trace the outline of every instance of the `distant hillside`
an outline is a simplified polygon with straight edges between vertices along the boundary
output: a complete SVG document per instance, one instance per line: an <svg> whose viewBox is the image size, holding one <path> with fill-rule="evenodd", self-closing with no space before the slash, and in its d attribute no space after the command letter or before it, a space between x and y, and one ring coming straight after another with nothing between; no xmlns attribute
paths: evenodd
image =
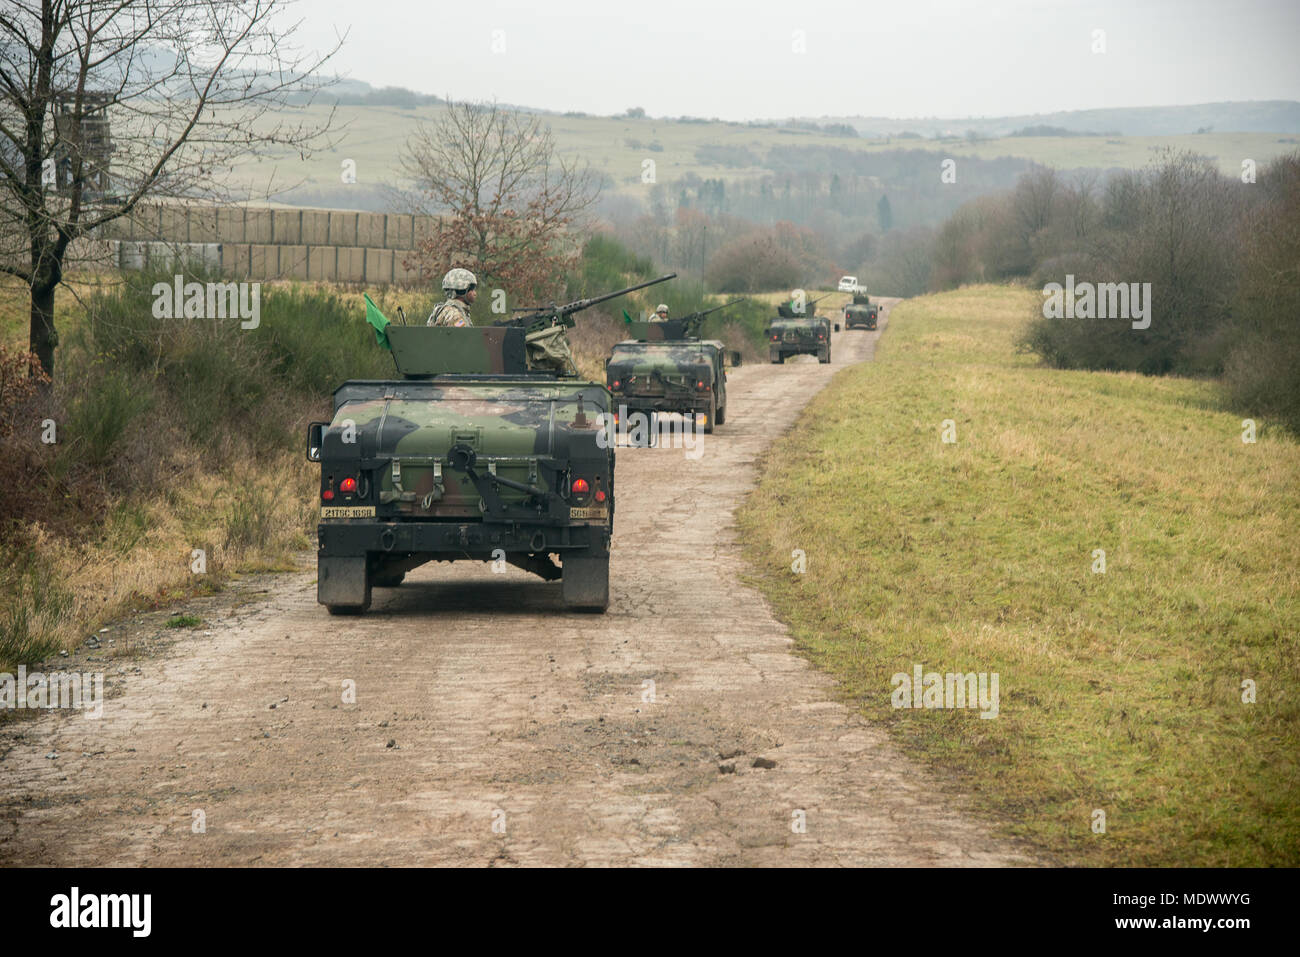
<svg viewBox="0 0 1300 957"><path fill-rule="evenodd" d="M950 134L960 135L971 129L986 137L1002 137L1027 127L1043 126L1058 127L1074 133L1120 134L1126 136L1170 136L1209 132L1249 132L1300 133L1300 101L1272 101L1226 102L1184 106L1165 106L1071 111L999 117L961 118L902 118L837 116L810 118L820 122L848 123L865 136L890 136L909 131L926 136Z"/></svg>
<svg viewBox="0 0 1300 957"><path fill-rule="evenodd" d="M774 127L823 133L836 136L891 137L911 131L924 137L961 136L972 130L986 138L1009 137L1029 128L1055 128L1069 134L1124 136L1173 136L1212 132L1300 133L1300 101L1273 100L1211 103L1187 106L1161 106L1067 111L994 117L915 117L909 118L833 116L761 119L740 123L689 117L644 117L651 120L718 124L722 126ZM377 88L364 81L337 77L317 98L324 101L335 100L341 105L392 106L406 109L442 104L442 97L398 87ZM502 105L537 114L558 115L563 111L515 104ZM568 116L590 116L584 113L569 113ZM625 119L621 113L608 119Z"/></svg>

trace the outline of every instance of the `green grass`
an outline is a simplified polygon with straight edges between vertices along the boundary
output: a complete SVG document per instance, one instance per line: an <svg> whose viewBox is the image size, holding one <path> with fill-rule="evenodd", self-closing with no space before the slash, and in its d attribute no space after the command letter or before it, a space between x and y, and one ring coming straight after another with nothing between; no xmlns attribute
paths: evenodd
<svg viewBox="0 0 1300 957"><path fill-rule="evenodd" d="M196 627L202 624L202 619L197 616L188 614L178 614L168 619L165 623L165 627L174 629L177 628L191 628Z"/></svg>
<svg viewBox="0 0 1300 957"><path fill-rule="evenodd" d="M1266 421L1255 444L1243 444L1240 417L1221 411L1214 382L1045 369L1013 348L1034 296L1027 291L985 286L909 301L894 310L874 362L842 371L765 458L762 480L739 518L755 579L791 627L802 653L839 680L844 697L935 770L940 783L972 796L977 807L1061 862L1100 865L1300 865L1300 802L1296 802L1300 674L1300 446ZM916 664L928 671L999 672L1002 714L984 721L973 711L893 710L890 677ZM807 573L790 572L792 549L807 551ZM1257 682L1257 703L1242 703L1242 679ZM1107 813L1106 834L1091 833L1093 809ZM1094 549L1106 550L1106 573L1093 573ZM955 422L956 444L940 441L945 419Z"/></svg>
<svg viewBox="0 0 1300 957"><path fill-rule="evenodd" d="M0 611L0 667L7 671L19 664L32 664L43 660L71 640L75 629L73 596L50 567L40 562L38 556L25 556L18 562L0 568L0 593L4 598Z"/></svg>

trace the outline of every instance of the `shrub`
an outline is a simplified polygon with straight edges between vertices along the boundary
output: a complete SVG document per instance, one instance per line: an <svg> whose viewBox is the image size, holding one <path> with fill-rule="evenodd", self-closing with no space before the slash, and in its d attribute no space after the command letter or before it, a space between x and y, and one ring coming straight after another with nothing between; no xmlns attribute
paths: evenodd
<svg viewBox="0 0 1300 957"><path fill-rule="evenodd" d="M1225 364L1225 379L1229 401L1244 414L1276 415L1293 432L1300 436L1300 152L1275 161L1260 174L1258 188L1265 192L1266 204L1252 215L1244 232L1246 240L1242 277L1233 304L1236 339Z"/></svg>
<svg viewBox="0 0 1300 957"><path fill-rule="evenodd" d="M1137 330L1124 320L1038 319L1025 336L1023 344L1053 364L1062 367L1136 371L1148 374L1219 374L1227 347L1230 309L1239 264L1239 224L1243 203L1239 184L1223 176L1202 156L1169 153L1143 172L1118 174L1103 192L1098 227L1078 244L1080 250L1057 261L1089 266L1087 274L1075 274L1075 282L1150 283L1150 328ZM1033 241L1052 221L1042 191L1020 196L1022 223L1041 223L1028 234ZM1062 271L1049 280L1064 284L1067 276ZM1045 278L1041 265L1035 277Z"/></svg>
<svg viewBox="0 0 1300 957"><path fill-rule="evenodd" d="M128 370L100 365L86 380L83 387L70 404L69 418L61 446L64 456L75 458L76 462L95 468L102 468L110 464L128 432L153 403L150 385L147 381L143 383Z"/></svg>
<svg viewBox="0 0 1300 957"><path fill-rule="evenodd" d="M712 258L705 273L710 284L720 292L753 292L792 288L799 283L799 270L793 254L780 247L771 235L751 234L728 242Z"/></svg>
<svg viewBox="0 0 1300 957"><path fill-rule="evenodd" d="M225 547L237 551L245 550L255 545L270 544L277 540L276 530L276 493L257 487L240 486L236 488L232 502L227 513L225 524Z"/></svg>

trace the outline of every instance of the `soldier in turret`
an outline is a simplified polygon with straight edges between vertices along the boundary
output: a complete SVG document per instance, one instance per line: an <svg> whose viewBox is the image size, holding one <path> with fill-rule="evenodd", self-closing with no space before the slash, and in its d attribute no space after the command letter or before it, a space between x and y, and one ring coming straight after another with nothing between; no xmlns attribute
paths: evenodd
<svg viewBox="0 0 1300 957"><path fill-rule="evenodd" d="M661 322L668 321L669 317L669 308L667 304L660 303L654 314L650 317L650 321L655 322Z"/></svg>
<svg viewBox="0 0 1300 957"><path fill-rule="evenodd" d="M450 270L443 278L442 287L449 297L437 306L428 318L427 325L460 327L473 325L470 315L470 308L477 296L476 289L476 278L472 272L467 269L458 267Z"/></svg>

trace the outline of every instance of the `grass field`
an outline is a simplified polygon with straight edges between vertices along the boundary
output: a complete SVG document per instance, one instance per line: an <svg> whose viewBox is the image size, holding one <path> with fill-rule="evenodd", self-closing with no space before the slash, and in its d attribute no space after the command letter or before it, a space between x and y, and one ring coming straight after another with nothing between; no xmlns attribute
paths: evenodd
<svg viewBox="0 0 1300 957"><path fill-rule="evenodd" d="M986 285L910 301L894 310L873 362L842 371L765 458L762 480L738 518L754 576L813 663L838 678L844 698L936 771L940 785L963 791L1006 829L1064 864L1300 865L1300 806L1296 802L1300 745L1300 446L1264 421L1255 444L1243 444L1241 416L1220 411L1213 382L1044 369L1014 349L1035 297L1030 292ZM894 710L892 675L924 671L1000 674L1000 715L988 721L971 710ZM794 549L807 552L806 573L791 572ZM1246 679L1257 685L1255 703L1242 702ZM956 442L942 442L943 420L952 420ZM1092 830L1097 810L1105 812L1105 833Z"/></svg>
<svg viewBox="0 0 1300 957"><path fill-rule="evenodd" d="M1223 172L1238 174L1242 159L1251 158L1260 164L1296 146L1278 141L1293 138L1271 133L1212 133L1176 136L1109 137L1101 136L996 138L970 143L965 140L843 138L806 130L751 127L738 123L669 121L646 118L546 116L562 155L583 157L614 181L612 192L640 193L643 160L654 159L657 182L670 182L688 174L733 180L756 177L770 172L761 165L743 168L700 164L694 151L701 146L745 147L761 157L775 146L833 147L867 152L902 149L930 149L955 158L974 156L989 159L1005 156L1020 157L1060 168L1139 168L1164 146L1193 150L1216 158ZM320 194L323 205L343 205L349 189L364 192L399 183L401 149L418 121L433 121L443 107L416 108L339 106L336 113L337 145L302 160L296 151L283 156L252 159L237 168L237 179L257 189L274 177L278 183L302 183L304 190ZM345 187L340 180L343 160L356 162L356 184ZM320 123L328 112L322 106L307 109L307 120Z"/></svg>

